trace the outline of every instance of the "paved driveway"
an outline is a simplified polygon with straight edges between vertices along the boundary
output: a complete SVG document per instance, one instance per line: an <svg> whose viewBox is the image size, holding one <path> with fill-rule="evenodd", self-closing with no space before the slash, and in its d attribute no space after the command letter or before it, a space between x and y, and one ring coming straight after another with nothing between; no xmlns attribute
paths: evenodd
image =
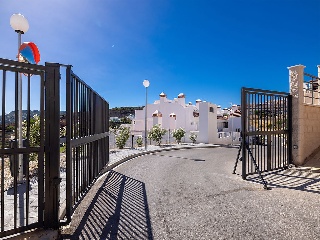
<svg viewBox="0 0 320 240"><path fill-rule="evenodd" d="M121 165L101 178L82 202L73 217L72 223L62 231L64 239L247 239L320 239L320 215L319 211L320 203L320 192L319 175L289 171L277 171L265 176L273 190L264 190L256 177L251 177L249 181L243 181L240 176L231 174L238 149L230 148L195 149L161 152L133 159Z"/></svg>

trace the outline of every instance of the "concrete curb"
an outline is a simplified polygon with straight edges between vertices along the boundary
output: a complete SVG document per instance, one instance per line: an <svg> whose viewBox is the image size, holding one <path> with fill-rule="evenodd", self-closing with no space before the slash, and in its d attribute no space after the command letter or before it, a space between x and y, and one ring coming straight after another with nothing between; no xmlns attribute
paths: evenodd
<svg viewBox="0 0 320 240"><path fill-rule="evenodd" d="M149 154L165 151L170 151L186 149L199 148L207 148L226 147L231 147L227 145L190 145L186 146L178 147L165 148L147 151L142 151L144 152L132 154L106 167L102 172L104 172L100 175L102 175L116 167L121 164L122 164L127 161L134 158Z"/></svg>

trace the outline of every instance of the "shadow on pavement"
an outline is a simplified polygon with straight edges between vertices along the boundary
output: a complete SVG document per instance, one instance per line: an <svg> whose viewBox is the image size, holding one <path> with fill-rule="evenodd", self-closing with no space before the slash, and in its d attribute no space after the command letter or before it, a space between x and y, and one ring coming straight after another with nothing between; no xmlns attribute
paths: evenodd
<svg viewBox="0 0 320 240"><path fill-rule="evenodd" d="M93 199L90 205L86 211L79 225L72 235L62 234L62 239L153 239L152 227L151 224L147 199L146 191L144 183L135 179L128 177L115 171L110 171L105 181Z"/></svg>
<svg viewBox="0 0 320 240"><path fill-rule="evenodd" d="M154 155L164 157L176 158L181 159L190 160L199 162L203 162L207 160L199 159L192 159L184 157L178 156L167 155L161 154L153 154L155 153L151 154Z"/></svg>
<svg viewBox="0 0 320 240"><path fill-rule="evenodd" d="M295 170L288 169L286 170L278 170L266 173L263 174L263 177L267 183L268 187L279 188L284 188L315 193L320 194L320 173L315 173L299 171ZM261 180L258 175L250 175L252 176L247 176L247 180L257 183L261 183Z"/></svg>

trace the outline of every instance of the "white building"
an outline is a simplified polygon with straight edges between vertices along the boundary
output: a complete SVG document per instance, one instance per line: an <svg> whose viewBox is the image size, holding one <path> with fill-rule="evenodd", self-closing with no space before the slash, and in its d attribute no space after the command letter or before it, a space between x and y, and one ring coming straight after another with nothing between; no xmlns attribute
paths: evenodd
<svg viewBox="0 0 320 240"><path fill-rule="evenodd" d="M239 143L240 138L241 124L241 110L240 105L232 105L230 109L226 108L222 109L219 105L217 108L217 120L218 138L221 139L219 142L225 142L227 143L231 141L224 139L223 141L223 138L232 138L231 142L235 143Z"/></svg>
<svg viewBox="0 0 320 240"><path fill-rule="evenodd" d="M185 99L185 95L182 93L172 100L167 99L166 94L162 92L159 96L161 98L152 104L147 104L147 130L151 129L153 125L160 124L162 128L167 129L169 132L175 129L182 128L188 133L193 131L198 133L197 142L208 143L215 143L215 139L217 138L217 109L216 105L208 102L202 101L200 99L196 100L196 106L189 102L186 105ZM135 117L132 122L132 133L139 132L144 136L145 122L145 107L144 109L135 111Z"/></svg>

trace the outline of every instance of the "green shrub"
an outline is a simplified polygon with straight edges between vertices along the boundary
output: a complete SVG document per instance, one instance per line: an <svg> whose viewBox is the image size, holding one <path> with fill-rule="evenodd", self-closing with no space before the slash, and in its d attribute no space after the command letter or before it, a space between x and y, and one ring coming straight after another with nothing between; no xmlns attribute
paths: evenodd
<svg viewBox="0 0 320 240"><path fill-rule="evenodd" d="M130 128L126 127L119 127L117 131L116 138L115 137L116 142L116 146L120 149L123 149L126 143L130 136Z"/></svg>
<svg viewBox="0 0 320 240"><path fill-rule="evenodd" d="M136 139L136 143L138 147L142 147L143 143L143 140L141 136L140 136Z"/></svg>
<svg viewBox="0 0 320 240"><path fill-rule="evenodd" d="M24 120L22 123L22 137L29 140L29 144L31 148L32 147L40 146L41 133L40 132L40 123L41 123L39 115L34 115L30 120L30 129L29 136L27 136L27 120ZM66 135L66 126L62 127L60 127L60 137L65 137ZM37 160L38 154L36 153L31 153L30 156L30 160L33 161L33 160ZM65 142L60 149L61 152L65 152L65 147L66 149Z"/></svg>
<svg viewBox="0 0 320 240"><path fill-rule="evenodd" d="M158 144L159 147L161 144L162 137L166 134L167 130L163 129L158 123L158 125L154 125L151 130L150 130L148 134L148 138L154 141Z"/></svg>
<svg viewBox="0 0 320 240"><path fill-rule="evenodd" d="M173 136L176 140L178 144L181 143L181 139L184 137L186 132L185 131L183 128L180 128L173 131Z"/></svg>
<svg viewBox="0 0 320 240"><path fill-rule="evenodd" d="M197 135L195 133L191 133L189 137L189 138L192 142L194 145L196 143Z"/></svg>

